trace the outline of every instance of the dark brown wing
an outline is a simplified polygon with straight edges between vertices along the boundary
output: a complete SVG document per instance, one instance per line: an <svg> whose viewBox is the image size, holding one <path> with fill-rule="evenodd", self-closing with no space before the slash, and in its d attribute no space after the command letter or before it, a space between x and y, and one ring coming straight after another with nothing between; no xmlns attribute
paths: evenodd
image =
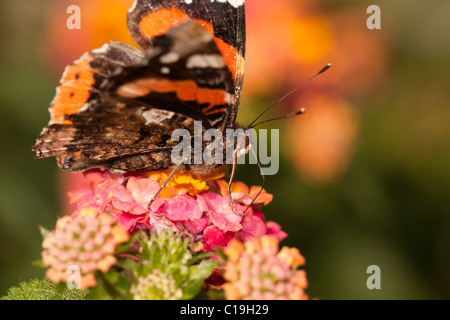
<svg viewBox="0 0 450 320"><path fill-rule="evenodd" d="M141 171L158 170L170 167L172 163L170 153L172 149L178 142L171 139L172 132L176 129L186 129L193 133L193 119L177 113L143 106L134 106L110 100L92 100L84 111L75 114L68 117L72 124L52 124L46 127L34 148L38 158L53 156L58 156L58 163L63 170L74 171L86 170L95 167L101 167L115 172L130 171Z"/></svg>
<svg viewBox="0 0 450 320"><path fill-rule="evenodd" d="M202 120L205 128L212 127L224 129L230 118L230 111L234 103L233 84L230 72L210 33L196 23L190 21L176 27L165 34L154 39L154 44L142 58L130 47L116 43L112 43L85 55L75 66L75 70L66 71L61 82L64 90L60 89L51 107L52 118L48 126L42 132L33 148L36 152L36 158L57 156L60 167L68 171L79 171L97 167L120 171L139 171L164 169L171 165L170 150L176 143L170 139L173 129L186 128L192 132L193 120ZM68 102L60 97L62 90L69 97L67 90L74 90L81 87L81 79L86 86L87 97L73 103ZM79 93L74 91L73 97ZM71 109L63 109L68 105Z"/></svg>
<svg viewBox="0 0 450 320"><path fill-rule="evenodd" d="M122 100L126 99L151 105L158 108L182 113L199 120L205 121L205 127L212 127L224 130L233 120L231 116L236 104L236 99L233 79L225 60L217 46L212 35L204 28L191 20L177 26L160 36L153 38L151 47L146 50L147 65L135 68L131 67L123 70L121 74L103 88L112 97Z"/></svg>

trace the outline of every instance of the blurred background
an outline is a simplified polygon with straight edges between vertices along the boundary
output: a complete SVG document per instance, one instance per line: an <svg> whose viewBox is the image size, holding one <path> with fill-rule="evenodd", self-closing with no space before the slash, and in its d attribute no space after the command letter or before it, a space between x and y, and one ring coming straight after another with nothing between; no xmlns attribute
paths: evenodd
<svg viewBox="0 0 450 320"><path fill-rule="evenodd" d="M270 112L273 117L305 107L307 111L303 116L266 124L260 128L280 129L280 169L278 174L267 177L266 190L274 195L274 201L263 210L267 219L278 222L289 235L282 244L297 247L305 257L309 297L321 299L450 299L450 293L450 90L450 19L450 2L435 0L427 1L247 0L247 48L244 90L238 121L247 125L263 110L330 62L333 68L290 96ZM35 277L42 278L44 271L31 264L40 258L41 242L38 226L53 229L57 217L66 214L66 185L71 176L63 175L53 159L35 161L31 146L49 118L47 110L64 67L83 54L111 40L134 43L127 33L125 15L133 0L1 0L0 8L0 295L5 294L8 287ZM71 3L81 7L81 30L68 30L66 9ZM238 179L250 185L260 185L257 166L238 167ZM368 5L377 4L381 10L381 29L369 30L366 25ZM368 290L366 268L377 264L381 270L381 290Z"/></svg>

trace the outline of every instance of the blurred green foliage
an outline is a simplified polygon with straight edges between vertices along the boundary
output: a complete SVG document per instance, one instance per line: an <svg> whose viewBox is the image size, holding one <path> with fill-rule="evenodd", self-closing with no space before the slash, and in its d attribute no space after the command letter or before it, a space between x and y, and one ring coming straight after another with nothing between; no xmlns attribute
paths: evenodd
<svg viewBox="0 0 450 320"><path fill-rule="evenodd" d="M391 28L393 36L390 77L380 89L353 102L362 113L362 126L355 157L346 175L336 183L325 187L313 187L303 184L288 161L282 156L279 174L267 178L266 190L274 195L274 200L264 211L268 220L277 221L289 235L283 244L298 247L306 259L306 269L310 286L307 291L311 298L328 299L450 299L450 203L449 199L450 181L450 89L450 21L446 15L450 10L450 3L445 1L384 1L376 2L382 9L382 28ZM54 95L58 76L50 73L42 58L42 48L45 44L45 23L48 18L46 7L49 1L1 0L0 8L0 123L0 296L11 286L35 277L43 278L43 271L30 263L40 257L41 240L38 225L53 229L57 216L61 215L58 170L54 159L34 161L31 149L36 137L48 120L47 108ZM373 264L381 267L381 290L368 290L366 286L366 268ZM248 184L261 184L256 166L240 166L236 177ZM327 10L359 7L364 11L370 1L334 1L321 1ZM249 106L242 102L241 113L249 109L250 118L273 101L271 97L256 106ZM286 134L281 123L274 123L272 128L281 128L281 139Z"/></svg>

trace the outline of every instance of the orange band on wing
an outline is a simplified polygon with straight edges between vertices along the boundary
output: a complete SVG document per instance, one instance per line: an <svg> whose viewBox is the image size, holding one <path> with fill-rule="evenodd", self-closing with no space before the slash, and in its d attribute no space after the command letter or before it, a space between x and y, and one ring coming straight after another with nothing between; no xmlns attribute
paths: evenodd
<svg viewBox="0 0 450 320"><path fill-rule="evenodd" d="M230 98L230 96L226 91L217 89L201 88L199 88L196 94L197 98L197 102L200 104L209 103L211 107L212 106L217 105L229 104L231 103Z"/></svg>
<svg viewBox="0 0 450 320"><path fill-rule="evenodd" d="M237 49L220 39L215 37L215 42L223 57L229 69L232 74L233 80L237 77L242 77L244 73L243 66L244 68L244 60L242 56L238 54Z"/></svg>
<svg viewBox="0 0 450 320"><path fill-rule="evenodd" d="M160 9L156 11L148 13L145 17L144 15L139 23L139 27L142 33L149 39L163 34L175 26L185 21L189 17L175 6L169 9ZM234 80L236 76L240 77L243 76L243 57L238 54L236 48L216 37L214 37L215 42L217 46L224 58L231 73ZM212 24L203 20L193 19L196 22L209 31L214 36L214 29Z"/></svg>
<svg viewBox="0 0 450 320"><path fill-rule="evenodd" d="M153 12L148 13L147 15L142 17L141 21L139 23L139 28L144 35L149 39L159 35L163 34L176 25L180 23L188 16L180 10L174 7L168 9L163 8Z"/></svg>
<svg viewBox="0 0 450 320"><path fill-rule="evenodd" d="M206 112L204 111L202 112L203 114L208 116L214 114L218 113L222 113L225 112L225 108L220 108L218 109L214 109L210 111Z"/></svg>
<svg viewBox="0 0 450 320"><path fill-rule="evenodd" d="M175 92L178 99L185 101L195 101L200 104L210 104L207 108L208 110L214 106L218 105L231 104L230 98L230 94L221 89L199 88L195 82L190 80L172 81L166 79L150 78L144 78L129 82L124 84L118 88L116 93L120 96L126 98L137 98L142 97L152 92L164 93Z"/></svg>
<svg viewBox="0 0 450 320"><path fill-rule="evenodd" d="M57 89L57 94L52 102L50 109L51 117L51 123L68 124L72 122L64 119L66 115L74 114L86 103L90 95L91 86L95 83L94 76L89 64L93 57L87 54L72 65L67 66Z"/></svg>

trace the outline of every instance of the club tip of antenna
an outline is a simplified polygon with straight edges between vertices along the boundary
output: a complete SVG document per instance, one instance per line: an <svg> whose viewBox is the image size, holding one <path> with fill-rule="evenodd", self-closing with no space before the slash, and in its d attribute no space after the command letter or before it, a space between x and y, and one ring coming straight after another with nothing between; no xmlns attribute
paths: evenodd
<svg viewBox="0 0 450 320"><path fill-rule="evenodd" d="M319 71L318 74L320 74L324 72L330 68L331 67L331 63L329 63Z"/></svg>
<svg viewBox="0 0 450 320"><path fill-rule="evenodd" d="M287 117L293 116L300 115L306 112L306 110L303 106L301 109L293 113L287 115Z"/></svg>

